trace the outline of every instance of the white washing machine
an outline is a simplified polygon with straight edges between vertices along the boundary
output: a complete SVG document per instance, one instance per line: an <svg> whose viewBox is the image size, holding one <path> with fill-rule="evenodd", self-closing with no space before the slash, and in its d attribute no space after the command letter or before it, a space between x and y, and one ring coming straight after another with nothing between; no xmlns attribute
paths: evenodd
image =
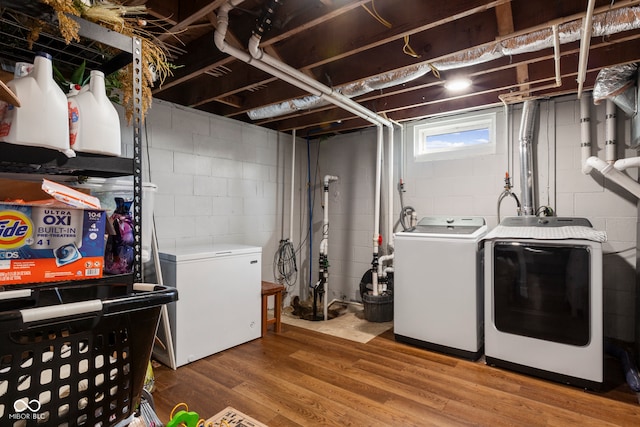
<svg viewBox="0 0 640 427"><path fill-rule="evenodd" d="M395 233L394 281L394 332L396 340L433 350L472 360L478 359L483 353L483 293L480 242L487 232L486 220L480 217L456 217L435 216L422 218L412 230Z"/></svg>

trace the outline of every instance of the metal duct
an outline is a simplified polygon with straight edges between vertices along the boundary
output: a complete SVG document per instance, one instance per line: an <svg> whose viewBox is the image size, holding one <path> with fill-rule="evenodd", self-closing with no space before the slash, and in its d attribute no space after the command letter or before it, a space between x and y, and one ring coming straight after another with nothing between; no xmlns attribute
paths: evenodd
<svg viewBox="0 0 640 427"><path fill-rule="evenodd" d="M607 68L600 70L596 78L593 91L594 104L600 104L603 100L610 99L614 101L627 115L631 115L635 113L635 90L630 90L635 84L635 78L638 68L636 63L630 63Z"/></svg>
<svg viewBox="0 0 640 427"><path fill-rule="evenodd" d="M337 92L349 98L359 96L375 90L379 90L391 87L414 80L428 73L433 65L435 69L443 71L462 68L488 62L506 56L538 51L554 46L553 24L548 27L529 33L506 38L480 47L451 55L430 63L426 62L409 67L348 84L335 88ZM626 31L640 29L640 6L621 8L594 15L592 21L592 37L600 37ZM248 111L248 116L253 120L260 120L292 113L301 110L309 110L329 103L320 97L314 95L275 104ZM580 40L582 19L578 19L558 25L560 43L565 44Z"/></svg>
<svg viewBox="0 0 640 427"><path fill-rule="evenodd" d="M640 116L638 113L637 103L639 87L637 83L638 77L638 64L632 63L607 68L600 71L597 76L593 91L595 104L599 104L604 100L611 101L621 109L631 118L631 147L637 147L640 142Z"/></svg>
<svg viewBox="0 0 640 427"><path fill-rule="evenodd" d="M532 100L524 101L519 134L520 156L521 197L522 201L521 206L522 215L534 215L533 185L533 142L536 112L538 104L537 101Z"/></svg>
<svg viewBox="0 0 640 427"><path fill-rule="evenodd" d="M511 37L473 49L455 54L432 63L437 70L448 70L483 63L506 56L533 52L552 47L554 43L553 24L547 27L533 32ZM627 7L594 15L592 22L592 37L600 37L640 28L640 7ZM559 40L562 45L580 40L582 18L558 25Z"/></svg>
<svg viewBox="0 0 640 427"><path fill-rule="evenodd" d="M402 70L383 74L335 88L335 91L349 98L353 98L370 92L376 90L380 90L400 84L412 81L428 73L432 69L426 64L421 64L406 68ZM251 110L247 112L248 116L253 120L259 120L279 116L301 110L307 110L330 104L329 101L318 96L312 95L285 101L275 104Z"/></svg>

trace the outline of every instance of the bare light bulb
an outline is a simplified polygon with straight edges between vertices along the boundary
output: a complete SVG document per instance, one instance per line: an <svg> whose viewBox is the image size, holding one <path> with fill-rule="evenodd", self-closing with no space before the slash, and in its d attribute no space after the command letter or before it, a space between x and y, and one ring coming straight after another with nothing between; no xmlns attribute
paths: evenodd
<svg viewBox="0 0 640 427"><path fill-rule="evenodd" d="M470 87L471 86L471 82L469 79L465 78L457 78L459 79L455 79L447 81L444 85L447 90L454 92L458 92L466 89Z"/></svg>

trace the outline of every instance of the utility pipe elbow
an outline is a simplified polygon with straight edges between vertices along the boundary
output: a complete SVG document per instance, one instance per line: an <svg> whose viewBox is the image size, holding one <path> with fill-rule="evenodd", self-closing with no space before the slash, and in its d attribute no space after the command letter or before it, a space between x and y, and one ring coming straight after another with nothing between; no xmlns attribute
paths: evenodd
<svg viewBox="0 0 640 427"><path fill-rule="evenodd" d="M598 170L605 177L621 187L635 196L635 197L640 198L640 184L624 173L618 170L613 165L594 156L587 159L587 164Z"/></svg>
<svg viewBox="0 0 640 427"><path fill-rule="evenodd" d="M220 31L216 31L215 30L214 37L214 42L215 46L222 52L225 52L225 34ZM220 21L219 19L218 22L218 30L221 28Z"/></svg>
<svg viewBox="0 0 640 427"><path fill-rule="evenodd" d="M384 255L378 258L378 269L377 267L379 277L383 277L385 276L384 272L385 270L383 266L386 262L391 261L394 259L394 254L387 254L389 255ZM391 267L386 267L389 268L393 268Z"/></svg>
<svg viewBox="0 0 640 427"><path fill-rule="evenodd" d="M394 259L394 254L387 254L389 255L384 255L378 258L379 265L381 265L386 262Z"/></svg>
<svg viewBox="0 0 640 427"><path fill-rule="evenodd" d="M614 168L620 171L626 170L626 169L634 167L640 167L640 157L631 157L633 158L618 159L614 164Z"/></svg>
<svg viewBox="0 0 640 427"><path fill-rule="evenodd" d="M258 35L254 34L250 37L250 38L248 42L248 50L252 57L256 58L257 59L261 59L264 53L259 47L259 46L261 39Z"/></svg>
<svg viewBox="0 0 640 427"><path fill-rule="evenodd" d="M612 166L605 161L596 156L592 156L586 159L585 165L586 166L597 170L604 175L608 173L612 167Z"/></svg>
<svg viewBox="0 0 640 427"><path fill-rule="evenodd" d="M324 186L328 186L330 182L333 182L338 180L339 179L337 176L329 175L325 175L323 180L324 184Z"/></svg>
<svg viewBox="0 0 640 427"><path fill-rule="evenodd" d="M390 266L385 268L384 269L382 273L382 277L384 278L388 278L389 274L394 272L394 268Z"/></svg>
<svg viewBox="0 0 640 427"><path fill-rule="evenodd" d="M227 31L229 21L228 16L228 12L245 0L229 0L222 4L218 10L217 19L217 27L214 33L214 43L218 49L222 52L226 52L226 44L225 39Z"/></svg>

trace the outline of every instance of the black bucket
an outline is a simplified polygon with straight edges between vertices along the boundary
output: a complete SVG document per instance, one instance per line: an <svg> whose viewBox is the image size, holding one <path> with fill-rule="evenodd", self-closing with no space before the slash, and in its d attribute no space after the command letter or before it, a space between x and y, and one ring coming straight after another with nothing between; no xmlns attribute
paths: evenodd
<svg viewBox="0 0 640 427"><path fill-rule="evenodd" d="M374 322L387 322L393 320L393 295L391 294L372 295L367 293L362 295L362 297L364 308L364 316L367 321Z"/></svg>

